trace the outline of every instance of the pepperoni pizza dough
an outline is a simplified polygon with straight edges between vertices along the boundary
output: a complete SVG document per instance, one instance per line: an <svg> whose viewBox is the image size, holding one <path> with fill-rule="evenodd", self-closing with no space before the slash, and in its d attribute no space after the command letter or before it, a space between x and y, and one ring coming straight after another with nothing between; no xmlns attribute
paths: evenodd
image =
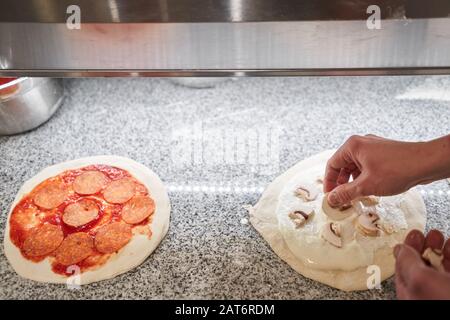
<svg viewBox="0 0 450 320"><path fill-rule="evenodd" d="M53 283L66 283L76 269L80 272L76 275L80 284L86 284L111 278L128 271L142 263L154 250L168 231L170 215L170 202L164 186L156 174L146 167L127 158L112 156L97 156L65 162L46 168L24 184L19 191L8 215L4 241L5 254L16 272L23 277L37 281Z"/></svg>

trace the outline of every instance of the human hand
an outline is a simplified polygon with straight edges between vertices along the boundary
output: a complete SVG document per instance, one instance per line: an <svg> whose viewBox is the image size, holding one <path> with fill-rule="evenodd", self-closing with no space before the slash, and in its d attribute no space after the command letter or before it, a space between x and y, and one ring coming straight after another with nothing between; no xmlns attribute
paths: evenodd
<svg viewBox="0 0 450 320"><path fill-rule="evenodd" d="M404 244L398 245L394 248L394 254L396 258L396 274L395 278L396 290L398 299L450 299L450 239L447 239L444 246L444 237L441 232L432 229L425 237L423 233L417 230L412 230L406 237ZM441 249L444 256L443 265L446 272L440 272L427 265L422 258L422 253L426 248Z"/></svg>
<svg viewBox="0 0 450 320"><path fill-rule="evenodd" d="M330 192L328 199L329 204L334 207L345 204L359 197L371 195L384 196L399 194L418 184L428 183L450 175L450 136L445 137L428 142L404 142L387 139L372 135L365 136L352 136L345 142L329 160L327 164L324 181L324 192ZM354 180L349 182L351 176Z"/></svg>

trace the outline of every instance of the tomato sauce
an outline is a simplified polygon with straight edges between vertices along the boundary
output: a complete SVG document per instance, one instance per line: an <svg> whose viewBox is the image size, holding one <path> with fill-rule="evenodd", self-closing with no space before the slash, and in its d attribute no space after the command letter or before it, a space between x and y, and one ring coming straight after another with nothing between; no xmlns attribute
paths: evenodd
<svg viewBox="0 0 450 320"><path fill-rule="evenodd" d="M21 251L24 258L34 262L38 262L48 257L52 258L53 253L42 257L31 257L25 256L21 248L30 231L34 228L38 227L45 223L48 223L60 226L65 237L73 233L80 232L84 232L88 234L94 239L97 230L102 226L109 223L121 220L121 212L124 204L112 204L103 199L102 191L93 195L83 196L76 193L73 190L72 184L76 177L86 171L98 170L105 174L107 178L111 181L117 180L125 177L133 179L136 185L136 195L148 195L148 191L146 187L138 181L128 172L120 168L104 165L91 165L79 169L64 171L56 177L50 178L41 183L22 199L15 207L12 212L10 220L10 236L11 240ZM66 207L84 198L95 201L98 207L98 216L92 221L79 227L75 227L67 225L62 221L62 216ZM34 204L33 198L37 191L48 183L56 181L60 182L69 192L64 202L56 208L52 209L43 209ZM94 252L86 259L76 264L80 269L81 272L101 265L106 262L110 255L101 253L94 249ZM52 270L56 273L68 276L73 273L73 269L58 263L52 259ZM133 228L145 225L151 222L152 216L152 214L140 223L132 226Z"/></svg>
<svg viewBox="0 0 450 320"><path fill-rule="evenodd" d="M18 84L14 84L14 85L7 86L6 88L0 89L0 97L6 97L12 94L17 91L19 87ZM18 78L4 77L0 77L0 86L6 84L13 81L17 79Z"/></svg>
<svg viewBox="0 0 450 320"><path fill-rule="evenodd" d="M18 78L4 77L0 77L0 86L4 84L6 84L17 79Z"/></svg>

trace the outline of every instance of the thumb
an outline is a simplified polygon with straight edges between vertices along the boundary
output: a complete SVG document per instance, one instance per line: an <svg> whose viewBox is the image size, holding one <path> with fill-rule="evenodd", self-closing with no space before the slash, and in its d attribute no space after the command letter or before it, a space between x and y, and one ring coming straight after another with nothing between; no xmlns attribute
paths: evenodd
<svg viewBox="0 0 450 320"><path fill-rule="evenodd" d="M346 204L359 197L364 196L363 191L361 187L361 180L359 179L354 180L354 181L337 186L328 196L328 201L331 206L337 206Z"/></svg>
<svg viewBox="0 0 450 320"><path fill-rule="evenodd" d="M399 244L394 249L394 255L396 259L396 274L400 279L403 283L408 284L408 282L415 278L420 271L420 268L424 267L425 265L419 253L413 248L407 245Z"/></svg>

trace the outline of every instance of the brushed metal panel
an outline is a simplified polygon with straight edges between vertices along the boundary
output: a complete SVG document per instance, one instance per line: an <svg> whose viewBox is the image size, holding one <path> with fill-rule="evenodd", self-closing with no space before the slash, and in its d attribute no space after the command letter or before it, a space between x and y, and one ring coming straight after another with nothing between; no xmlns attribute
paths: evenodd
<svg viewBox="0 0 450 320"><path fill-rule="evenodd" d="M123 22L127 23L148 22L241 22L274 21L336 20L363 20L367 18L366 10L369 5L378 5L381 9L382 17L386 19L404 16L411 18L447 17L450 10L450 2L446 0L302 0L2 0L2 8L8 8L0 11L0 22L30 22L63 23L67 19L66 8L70 5L77 5L81 8L83 23L96 23Z"/></svg>
<svg viewBox="0 0 450 320"><path fill-rule="evenodd" d="M53 72L56 76L72 71L80 72L147 71L218 71L273 70L302 70L307 71L339 69L399 69L450 68L450 19L385 20L381 30L368 30L364 21L312 21L290 22L223 23L83 24L81 30L70 30L63 24L29 23L0 23L0 73L17 72L29 74L26 70Z"/></svg>

